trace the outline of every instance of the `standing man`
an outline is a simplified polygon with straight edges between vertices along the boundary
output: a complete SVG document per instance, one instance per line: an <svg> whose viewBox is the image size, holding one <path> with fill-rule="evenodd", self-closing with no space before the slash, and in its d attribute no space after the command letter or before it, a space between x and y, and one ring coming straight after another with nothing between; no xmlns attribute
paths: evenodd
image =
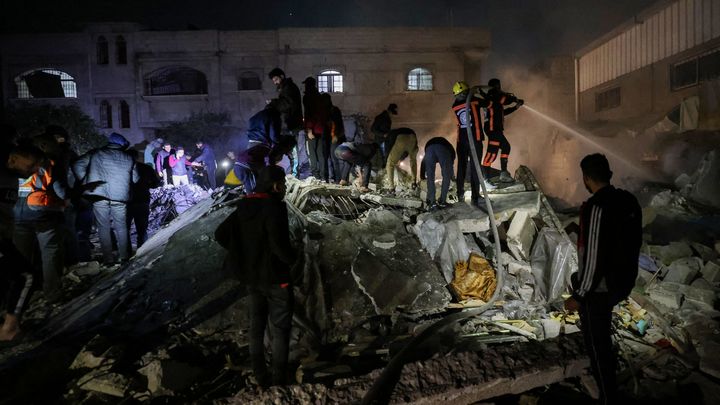
<svg viewBox="0 0 720 405"><path fill-rule="evenodd" d="M500 153L501 168L500 181L510 183L515 182L507 169L511 146L504 134L504 116L511 114L524 104L524 101L511 94L503 92L501 87L501 83L499 79L493 78L488 82L489 90L482 106L487 109L487 114L484 126L489 139L487 151L482 163L485 173L489 173L489 169ZM514 103L514 106L506 108L504 107Z"/></svg>
<svg viewBox="0 0 720 405"><path fill-rule="evenodd" d="M172 182L174 186L189 185L190 183L188 172L191 169L187 168L193 164L187 159L184 153L184 148L181 146L177 146L175 152L176 153L170 155L168 160L172 175Z"/></svg>
<svg viewBox="0 0 720 405"><path fill-rule="evenodd" d="M389 152L389 148L386 148L385 139L392 127L392 120L391 115L398 115L398 106L394 102L388 105L387 109L376 116L371 126L371 132L373 133L375 142L380 146L382 157L382 167L385 167L387 158Z"/></svg>
<svg viewBox="0 0 720 405"><path fill-rule="evenodd" d="M107 146L89 152L78 159L73 166L74 172L85 188L84 194L88 200L93 201L93 210L100 238L104 265L110 265L115 263L113 256L111 232L114 231L118 247L118 258L120 262L128 261L130 249L127 222L127 205L131 200L131 185L139 181L139 175L135 160L126 150L130 143L119 133L111 133Z"/></svg>
<svg viewBox="0 0 720 405"><path fill-rule="evenodd" d="M582 329L593 372L600 391L600 404L617 404L616 389L616 358L612 349L611 330L612 307L628 297L634 285L638 270L637 266L642 238L641 210L636 198L629 192L613 187L610 183L612 173L605 155L593 154L585 157L580 163L585 187L594 195L582 205L580 220L581 233L578 241L579 271L571 275L573 295L565 301L565 310L580 312Z"/></svg>
<svg viewBox="0 0 720 405"><path fill-rule="evenodd" d="M213 149L202 140L198 140L195 145L201 154L194 158L193 162L193 166L203 166L207 174L207 178L211 189L215 189L217 185L215 176L217 167L217 163L215 157Z"/></svg>
<svg viewBox="0 0 720 405"><path fill-rule="evenodd" d="M331 119L330 124L331 144L329 152L330 158L330 166L332 170L332 180L337 184L341 180L340 175L340 162L334 153L338 146L346 141L345 130L342 114L341 110L337 106L333 106L330 117Z"/></svg>
<svg viewBox="0 0 720 405"><path fill-rule="evenodd" d="M466 82L460 81L454 84L453 91L455 98L452 108L457 121L458 131L457 154L458 159L456 176L458 200L464 202L465 183L468 165L470 169L471 204L479 207L480 195L480 179L471 155L471 148L475 149L479 160L482 156L484 136L481 125L481 108L485 101L475 95L471 97L469 106L465 105L470 88ZM468 141L467 130L469 126L472 136L472 142ZM488 190L496 188L486 181L485 185Z"/></svg>
<svg viewBox="0 0 720 405"><path fill-rule="evenodd" d="M284 132L293 136L296 140L296 156L294 160L295 172L296 177L303 179L310 176L310 163L306 143L305 134L301 132L303 125L302 100L300 91L298 87L291 78L286 77L284 71L277 67L269 72L268 76L277 87L278 93L278 97L269 102L281 113L284 126Z"/></svg>
<svg viewBox="0 0 720 405"><path fill-rule="evenodd" d="M169 165L168 161L172 150L172 146L169 142L165 142L161 150L159 150L156 156L155 163L155 168L159 177L163 180L163 184L166 186L172 184L171 179L171 175L168 169Z"/></svg>
<svg viewBox="0 0 720 405"><path fill-rule="evenodd" d="M385 146L389 151L387 158L387 163L385 169L386 181L389 186L390 191L394 192L395 187L394 178L396 166L402 160L409 156L412 179L412 187L415 188L417 181L417 162L418 146L416 133L411 128L397 128L389 132L385 141Z"/></svg>
<svg viewBox="0 0 720 405"><path fill-rule="evenodd" d="M158 138L148 143L145 148L144 153L144 163L150 166L150 167L154 167L155 163L154 153L163 146L163 142L164 142L162 138Z"/></svg>
<svg viewBox="0 0 720 405"><path fill-rule="evenodd" d="M327 183L328 179L328 155L330 146L329 131L330 117L332 109L332 103L329 94L320 94L316 86L316 80L312 77L308 77L302 82L305 86L303 100L305 129L307 138L307 147L310 159L311 172L314 177Z"/></svg>
<svg viewBox="0 0 720 405"><path fill-rule="evenodd" d="M447 207L447 196L453 173L453 166L456 155L453 146L443 137L434 137L426 143L424 157L421 163L420 173L421 179L427 178L427 198L426 200L429 210L433 211L438 209ZM435 177L436 167L437 163L440 165L442 176L442 181L440 198L436 201Z"/></svg>
<svg viewBox="0 0 720 405"><path fill-rule="evenodd" d="M238 203L237 208L216 230L215 237L219 244L228 250L225 265L232 268L243 283L247 285L250 298L250 317L251 321L249 350L255 377L262 387L285 384L288 376L287 367L294 298L290 267L295 261L296 253L290 241L287 205L283 202L286 190L284 170L278 166L268 166L261 169L258 174L256 190ZM272 344L271 372L267 371L263 341L267 325L271 328Z"/></svg>
<svg viewBox="0 0 720 405"><path fill-rule="evenodd" d="M131 200L128 205L127 224L129 234L131 226L134 221L136 232L136 247L139 248L144 244L148 237L147 232L149 220L151 196L150 189L160 187L161 183L160 180L152 167L145 164L136 164L139 178L136 183L132 184L131 193ZM134 149L129 149L129 153L137 161L140 154ZM129 247L131 250L131 243Z"/></svg>

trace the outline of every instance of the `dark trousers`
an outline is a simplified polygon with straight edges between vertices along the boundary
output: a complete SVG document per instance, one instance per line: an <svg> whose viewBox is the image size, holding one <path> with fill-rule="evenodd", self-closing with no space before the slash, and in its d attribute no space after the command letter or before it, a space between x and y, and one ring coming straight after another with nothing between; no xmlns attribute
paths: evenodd
<svg viewBox="0 0 720 405"><path fill-rule="evenodd" d="M275 285L265 288L249 287L250 304L249 308L250 314L249 349L252 366L257 380L262 385L269 385L270 380L275 385L281 385L286 383L290 332L292 323L293 305L294 304L292 287L287 285L283 288L279 285ZM267 369L263 344L266 327L268 327L272 341L272 347L271 376Z"/></svg>
<svg viewBox="0 0 720 405"><path fill-rule="evenodd" d="M16 248L11 240L3 239L0 243L0 297L2 297L2 307L6 310L8 314L20 315L30 297L30 292L33 285L33 276L31 270L32 266L27 260Z"/></svg>
<svg viewBox="0 0 720 405"><path fill-rule="evenodd" d="M58 213L58 220L32 223L19 223L15 225L13 241L19 252L36 268L42 267L43 289L47 299L52 299L60 295L61 281L64 265L64 239L65 231L62 214ZM41 262L38 263L38 256ZM39 247L39 256L37 253Z"/></svg>
<svg viewBox="0 0 720 405"><path fill-rule="evenodd" d="M206 166L207 180L209 185L211 189L215 189L217 187L216 176L216 170L214 166L215 162L213 161L209 163L213 167L209 166Z"/></svg>
<svg viewBox="0 0 720 405"><path fill-rule="evenodd" d="M127 217L127 223L128 235L130 232L131 223L135 223L137 242L137 249L144 244L148 237L147 233L150 211L149 202L145 203L139 202L141 203L132 203L128 204ZM131 248L129 243L129 252L127 253L131 254Z"/></svg>
<svg viewBox="0 0 720 405"><path fill-rule="evenodd" d="M64 244L65 252L65 263L67 266L71 266L79 262L79 246L76 226L77 218L77 212L73 203L66 207L64 212L65 228Z"/></svg>
<svg viewBox="0 0 720 405"><path fill-rule="evenodd" d="M488 133L488 138L489 138L487 151L483 161L482 165L490 168L500 153L501 163L501 170L507 171L507 166L511 149L511 145L510 144L505 136L503 131L493 131Z"/></svg>
<svg viewBox="0 0 720 405"><path fill-rule="evenodd" d="M435 179L436 165L440 164L442 176L442 181L440 197L438 201L444 203L446 202L449 188L453 172L453 153L443 146L435 145L425 148L425 156L424 158L427 181L427 202L430 204L434 203L436 194Z"/></svg>
<svg viewBox="0 0 720 405"><path fill-rule="evenodd" d="M78 242L78 261L83 262L87 262L92 260L92 253L93 245L90 241L90 235L92 234L93 214L92 205L85 202L76 206L77 213L76 216L76 226Z"/></svg>
<svg viewBox="0 0 720 405"><path fill-rule="evenodd" d="M616 400L616 355L613 349L611 334L612 307L616 304L609 298L607 293L591 293L583 301L580 308L581 327L588 355L591 361L592 370L600 392L600 404L614 404Z"/></svg>
<svg viewBox="0 0 720 405"><path fill-rule="evenodd" d="M335 183L339 182L341 179L341 160L335 155L335 151L340 144L336 142L332 142L330 146L329 154L331 174L332 178Z"/></svg>
<svg viewBox="0 0 720 405"><path fill-rule="evenodd" d="M99 201L93 203L93 210L100 240L104 263L114 263L111 232L113 233L117 241L118 249L118 257L120 261L129 259L129 234L127 226L127 203L103 200Z"/></svg>
<svg viewBox="0 0 720 405"><path fill-rule="evenodd" d="M471 153L470 146L467 139L467 135L464 129L459 133L459 140L457 146L457 154L458 158L456 182L457 184L458 199L464 202L464 189L468 166L469 164L470 170L471 198L473 203L477 203L480 197L479 188L479 177L474 164ZM473 143L479 160L481 159L483 146L481 141L474 141Z"/></svg>
<svg viewBox="0 0 720 405"><path fill-rule="evenodd" d="M307 148L309 153L311 172L314 177L321 180L328 181L328 159L327 159L330 146L327 139L321 134L319 138L317 135L314 139L307 139Z"/></svg>
<svg viewBox="0 0 720 405"><path fill-rule="evenodd" d="M299 179L305 179L311 175L311 167L309 158L308 147L306 140L306 132L294 130L290 132L295 136L297 142L293 159L295 176Z"/></svg>

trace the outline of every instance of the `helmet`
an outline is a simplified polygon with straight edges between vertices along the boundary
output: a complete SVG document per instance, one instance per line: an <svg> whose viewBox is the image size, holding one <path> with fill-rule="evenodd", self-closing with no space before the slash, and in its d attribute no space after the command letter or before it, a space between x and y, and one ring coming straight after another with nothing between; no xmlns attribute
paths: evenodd
<svg viewBox="0 0 720 405"><path fill-rule="evenodd" d="M469 88L468 84L466 82L462 81L457 81L453 86L453 94L456 96L468 90Z"/></svg>

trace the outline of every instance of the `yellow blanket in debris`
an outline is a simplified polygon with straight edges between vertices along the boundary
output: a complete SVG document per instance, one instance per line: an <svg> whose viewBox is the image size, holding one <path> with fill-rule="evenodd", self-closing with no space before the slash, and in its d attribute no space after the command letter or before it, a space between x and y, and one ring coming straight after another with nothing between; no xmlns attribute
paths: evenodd
<svg viewBox="0 0 720 405"><path fill-rule="evenodd" d="M459 261L455 264L454 278L450 286L460 302L470 299L480 299L488 303L494 292L497 284L495 271L484 257L472 252L467 262Z"/></svg>

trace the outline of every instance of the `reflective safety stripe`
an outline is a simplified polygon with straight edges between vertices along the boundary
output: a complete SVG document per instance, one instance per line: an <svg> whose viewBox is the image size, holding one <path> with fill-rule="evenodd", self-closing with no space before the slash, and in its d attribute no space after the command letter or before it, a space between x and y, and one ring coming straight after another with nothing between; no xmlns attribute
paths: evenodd
<svg viewBox="0 0 720 405"><path fill-rule="evenodd" d="M509 154L501 154L500 157L503 158L508 158L509 156Z"/></svg>
<svg viewBox="0 0 720 405"><path fill-rule="evenodd" d="M500 145L500 142L498 141L489 141L489 145L498 146Z"/></svg>

